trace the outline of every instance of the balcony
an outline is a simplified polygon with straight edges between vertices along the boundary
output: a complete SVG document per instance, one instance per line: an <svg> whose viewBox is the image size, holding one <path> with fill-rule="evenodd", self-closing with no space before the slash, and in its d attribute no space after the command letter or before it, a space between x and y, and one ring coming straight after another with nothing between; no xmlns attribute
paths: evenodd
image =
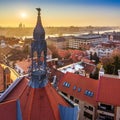
<svg viewBox="0 0 120 120"><path fill-rule="evenodd" d="M111 106L107 107L103 106L98 106L98 110L111 113L114 113L114 108L111 108Z"/></svg>
<svg viewBox="0 0 120 120"><path fill-rule="evenodd" d="M112 116L101 114L100 113L97 119L98 120L114 120L114 117Z"/></svg>

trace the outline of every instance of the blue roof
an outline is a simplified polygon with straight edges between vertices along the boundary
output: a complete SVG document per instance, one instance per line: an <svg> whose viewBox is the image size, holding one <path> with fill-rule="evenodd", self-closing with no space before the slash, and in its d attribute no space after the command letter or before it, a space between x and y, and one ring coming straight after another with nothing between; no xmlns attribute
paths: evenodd
<svg viewBox="0 0 120 120"><path fill-rule="evenodd" d="M20 101L18 99L16 105L17 103L17 120L22 120L22 114L20 105Z"/></svg>
<svg viewBox="0 0 120 120"><path fill-rule="evenodd" d="M78 114L79 110L77 106L75 107L70 107L62 106L60 103L59 107L61 120L77 120L78 118Z"/></svg>

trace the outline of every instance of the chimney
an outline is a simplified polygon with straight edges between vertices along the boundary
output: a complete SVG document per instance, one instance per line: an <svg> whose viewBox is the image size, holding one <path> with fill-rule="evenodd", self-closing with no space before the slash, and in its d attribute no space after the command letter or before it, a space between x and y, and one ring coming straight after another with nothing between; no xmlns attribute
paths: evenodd
<svg viewBox="0 0 120 120"><path fill-rule="evenodd" d="M99 71L99 80L100 78L100 77L104 75L105 73L103 66L102 64L101 67Z"/></svg>

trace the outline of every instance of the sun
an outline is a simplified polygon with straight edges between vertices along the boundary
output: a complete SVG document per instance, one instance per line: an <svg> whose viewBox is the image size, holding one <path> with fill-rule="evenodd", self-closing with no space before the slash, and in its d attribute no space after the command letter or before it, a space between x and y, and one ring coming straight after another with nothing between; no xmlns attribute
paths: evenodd
<svg viewBox="0 0 120 120"><path fill-rule="evenodd" d="M25 19L27 17L27 13L25 12L21 12L20 17L21 15L21 18Z"/></svg>

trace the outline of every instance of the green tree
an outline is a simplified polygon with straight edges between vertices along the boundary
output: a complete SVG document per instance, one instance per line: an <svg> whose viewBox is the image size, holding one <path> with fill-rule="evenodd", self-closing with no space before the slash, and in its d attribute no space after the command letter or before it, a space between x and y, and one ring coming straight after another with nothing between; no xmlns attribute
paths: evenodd
<svg viewBox="0 0 120 120"><path fill-rule="evenodd" d="M92 52L90 52L90 60L94 59L93 58Z"/></svg>
<svg viewBox="0 0 120 120"><path fill-rule="evenodd" d="M103 68L104 66L105 71L107 74L111 74L118 75L118 71L120 68L120 55L114 55L109 58L104 58L100 61L103 63Z"/></svg>
<svg viewBox="0 0 120 120"><path fill-rule="evenodd" d="M120 56L114 56L113 59L114 59L112 64L114 68L113 70L113 74L117 75L118 73L118 69L120 69Z"/></svg>
<svg viewBox="0 0 120 120"><path fill-rule="evenodd" d="M90 78L96 79L97 81L99 74L99 69L97 67L96 70L93 75L91 72L90 74Z"/></svg>
<svg viewBox="0 0 120 120"><path fill-rule="evenodd" d="M29 55L30 55L30 49L29 45L28 45L24 47L23 52L24 54Z"/></svg>
<svg viewBox="0 0 120 120"><path fill-rule="evenodd" d="M99 56L98 58L96 51L92 57L93 60L95 60L95 64L98 64L99 62Z"/></svg>

